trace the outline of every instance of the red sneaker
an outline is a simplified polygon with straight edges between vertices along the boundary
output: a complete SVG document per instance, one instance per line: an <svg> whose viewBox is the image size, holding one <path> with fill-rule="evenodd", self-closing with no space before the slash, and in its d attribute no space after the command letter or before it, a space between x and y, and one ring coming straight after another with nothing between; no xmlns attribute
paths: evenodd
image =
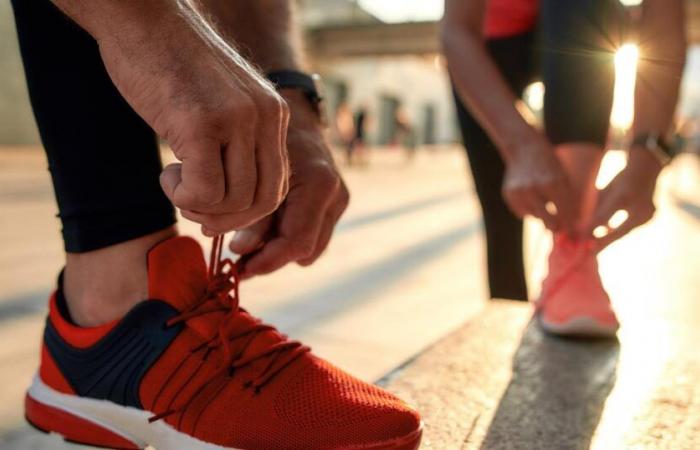
<svg viewBox="0 0 700 450"><path fill-rule="evenodd" d="M141 449L150 445L158 450L227 449L341 449L346 450L417 449L422 433L419 415L395 396L355 378L310 353L310 348L288 338L239 308L237 266L229 260L220 261L222 237L216 239L208 273L200 245L190 238L179 237L163 242L149 252L149 299L135 306L122 320L95 328L81 328L71 323L60 290L50 298L40 369L26 395L26 419L40 430L57 433L73 442L110 448Z"/></svg>
<svg viewBox="0 0 700 450"><path fill-rule="evenodd" d="M589 337L614 337L619 327L619 323L612 309L609 297L603 286L599 273L595 250L592 242L574 241L563 235L557 235L549 259L549 273L543 283L542 292L537 308L539 323L544 330L554 335Z"/></svg>

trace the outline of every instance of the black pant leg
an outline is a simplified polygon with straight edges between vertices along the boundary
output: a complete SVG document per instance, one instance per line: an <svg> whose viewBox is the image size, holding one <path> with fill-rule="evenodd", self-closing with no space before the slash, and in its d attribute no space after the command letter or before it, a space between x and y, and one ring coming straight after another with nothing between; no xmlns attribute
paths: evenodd
<svg viewBox="0 0 700 450"><path fill-rule="evenodd" d="M62 224L65 247L68 252L84 252L123 242L166 228L175 222L174 209L159 187L161 164L156 138L152 130L129 106L112 83L101 60L96 42L63 14L48 0L12 0L16 24L32 106L47 155Z"/></svg>
<svg viewBox="0 0 700 450"><path fill-rule="evenodd" d="M520 300L528 300L523 251L523 222L510 211L501 194L501 187L503 182L505 167L496 147L482 127L455 93L457 114L475 186L482 210L487 248L488 279L491 298L502 298ZM532 52L533 36L529 34L489 41L486 45L491 55L511 87L515 92L520 93L531 80L533 67Z"/></svg>
<svg viewBox="0 0 700 450"><path fill-rule="evenodd" d="M625 33L624 13L618 0L541 0L542 12L540 16L542 76L545 87L544 112L546 132L551 143L555 145L566 143L592 143L603 148L607 141L615 80L614 53L622 41Z"/></svg>

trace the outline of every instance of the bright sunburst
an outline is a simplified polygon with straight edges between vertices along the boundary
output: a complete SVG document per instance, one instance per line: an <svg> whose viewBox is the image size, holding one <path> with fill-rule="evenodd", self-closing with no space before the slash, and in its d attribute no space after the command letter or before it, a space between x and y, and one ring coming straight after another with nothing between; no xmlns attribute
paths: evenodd
<svg viewBox="0 0 700 450"><path fill-rule="evenodd" d="M613 108L611 116L611 124L615 127L624 130L630 129L634 116L634 95L639 54L639 50L636 44L625 44L616 51L615 58L615 64L616 76Z"/></svg>

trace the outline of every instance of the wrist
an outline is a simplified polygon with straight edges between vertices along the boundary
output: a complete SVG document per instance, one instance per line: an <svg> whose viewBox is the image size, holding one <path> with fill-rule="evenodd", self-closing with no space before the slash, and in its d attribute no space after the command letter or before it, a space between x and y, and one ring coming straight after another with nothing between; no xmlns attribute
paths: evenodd
<svg viewBox="0 0 700 450"><path fill-rule="evenodd" d="M528 157L535 153L541 152L545 149L549 149L549 145L544 137L534 130L530 129L528 133L524 133L520 135L513 135L513 139L508 145L504 152L506 159L506 163Z"/></svg>
<svg viewBox="0 0 700 450"><path fill-rule="evenodd" d="M526 156L534 151L539 151L544 148L548 147L547 141L541 132L523 120L519 116L519 120L503 121L496 133L497 138L495 140L506 162Z"/></svg>
<svg viewBox="0 0 700 450"><path fill-rule="evenodd" d="M644 180L655 181L664 166L663 163L645 148L636 148L633 145L629 150L626 170L636 178L643 178Z"/></svg>
<svg viewBox="0 0 700 450"><path fill-rule="evenodd" d="M286 102L290 111L289 129L303 129L307 131L316 131L321 134L324 127L318 110L312 104L303 92L298 89L291 88L287 89L280 89L279 93Z"/></svg>

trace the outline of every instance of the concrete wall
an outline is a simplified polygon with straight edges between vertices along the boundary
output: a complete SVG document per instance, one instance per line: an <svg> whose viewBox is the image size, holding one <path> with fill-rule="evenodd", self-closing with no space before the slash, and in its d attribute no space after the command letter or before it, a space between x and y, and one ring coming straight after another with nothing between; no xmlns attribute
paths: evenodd
<svg viewBox="0 0 700 450"><path fill-rule="evenodd" d="M418 134L417 138L419 143L423 141L421 125L424 121L425 105L432 105L435 113L435 125L434 136L437 143L454 142L457 136L453 104L447 75L440 61L436 62L434 57L403 56L399 57L382 57L344 58L315 62L315 67L328 81L344 82L348 89L348 102L353 111L361 105L368 107L371 126L369 130L370 142L378 142L381 134L380 126L381 97L390 97L398 99Z"/></svg>
<svg viewBox="0 0 700 450"><path fill-rule="evenodd" d="M0 145L12 145L35 144L39 142L38 134L29 103L16 36L10 2L6 0L0 0Z"/></svg>

